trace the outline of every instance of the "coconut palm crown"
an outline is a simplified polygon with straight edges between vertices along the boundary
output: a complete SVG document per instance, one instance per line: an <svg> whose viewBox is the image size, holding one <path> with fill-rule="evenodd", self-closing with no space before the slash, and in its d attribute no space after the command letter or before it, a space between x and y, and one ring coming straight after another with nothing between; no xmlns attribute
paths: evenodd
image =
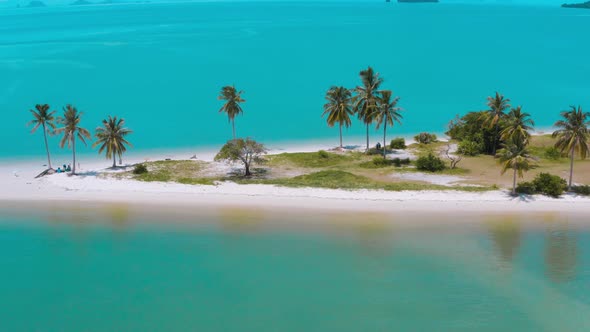
<svg viewBox="0 0 590 332"><path fill-rule="evenodd" d="M122 158L122 154L127 151L127 146L133 146L127 141L126 136L133 132L125 127L125 119L109 116L108 118L102 121L102 127L96 128L95 138L97 139L92 147L100 146L98 153L100 154L105 152L107 160L112 158L113 162L112 168L116 168L116 157Z"/></svg>
<svg viewBox="0 0 590 332"><path fill-rule="evenodd" d="M379 90L380 86L383 82L383 79L379 77L379 74L374 72L373 67L369 67L365 70L362 70L359 74L361 78L362 85L355 88L356 95L353 99L353 107L359 118L366 126L366 130L367 152L369 149L369 127L373 122L378 108Z"/></svg>
<svg viewBox="0 0 590 332"><path fill-rule="evenodd" d="M47 138L47 133L53 133L56 127L55 124L55 116L54 118L55 111L49 111L50 106L46 104L35 104L35 110L30 110L33 116L33 120L32 120L26 125L30 126L33 125L31 133L35 133L37 129L41 127L43 129L44 139L45 144L48 163L48 168L51 169L52 167L50 153Z"/></svg>
<svg viewBox="0 0 590 332"><path fill-rule="evenodd" d="M568 187L571 191L573 176L573 170L575 154L578 153L583 160L588 156L589 148L588 142L590 138L590 134L588 128L590 125L590 113L584 112L581 107L570 106L570 110L564 111L561 112L562 120L558 121L553 125L559 129L554 132L552 136L557 139L555 146L558 149L563 153L569 153L570 157L570 171Z"/></svg>
<svg viewBox="0 0 590 332"><path fill-rule="evenodd" d="M235 117L243 112L242 108L240 104L247 100L242 99L241 94L244 92L236 90L235 86L223 86L218 97L218 100L224 100L225 104L220 108L219 113L223 112L227 113L229 121L231 122L232 126L233 139L236 139L235 122Z"/></svg>
<svg viewBox="0 0 590 332"><path fill-rule="evenodd" d="M342 128L344 125L347 129L351 124L351 116L354 114L351 103L352 97L351 91L343 87L332 86L327 92L325 98L327 102L324 105L324 111L322 116L328 115L327 118L327 123L329 127L333 127L337 123L339 124L340 148L343 148L342 137Z"/></svg>
<svg viewBox="0 0 590 332"><path fill-rule="evenodd" d="M63 116L58 118L58 123L62 125L62 127L56 129L56 134L64 134L59 144L63 148L67 143L67 146L72 148L73 159L72 168L72 174L76 174L76 138L86 145L86 140L91 138L90 132L84 128L80 127L81 117L83 113L78 111L73 105L67 105L64 109Z"/></svg>
<svg viewBox="0 0 590 332"><path fill-rule="evenodd" d="M534 122L531 118L529 113L523 112L521 106L515 107L517 108L512 108L507 117L507 121L506 122L507 126L501 131L500 136L503 141L515 140L520 141L527 144L531 136L530 131L534 130Z"/></svg>
<svg viewBox="0 0 590 332"><path fill-rule="evenodd" d="M376 128L378 129L382 124L384 129L383 138L383 157L386 158L386 134L387 126L389 125L393 127L395 122L401 125L401 120L403 117L401 113L402 108L396 107L401 97L393 97L393 92L389 90L384 90L380 92L380 97L378 100L378 106L377 111L375 115L375 120L377 124Z"/></svg>

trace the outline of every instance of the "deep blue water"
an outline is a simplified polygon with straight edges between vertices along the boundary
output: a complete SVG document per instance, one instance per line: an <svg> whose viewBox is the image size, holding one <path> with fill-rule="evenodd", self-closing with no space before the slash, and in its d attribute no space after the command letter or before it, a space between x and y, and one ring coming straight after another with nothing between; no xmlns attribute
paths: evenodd
<svg viewBox="0 0 590 332"><path fill-rule="evenodd" d="M590 229L574 225L581 221L559 217L522 219L501 217L467 224L414 227L403 226L406 216L369 222L361 215L349 215L344 223L335 222L339 217L312 217L318 227L303 227L296 214L290 218L256 213L239 218L225 212L180 220L177 216L153 215L149 218L120 206L89 209L74 204L71 209L59 207L23 213L0 208L0 329L6 331L410 331L587 331L590 327ZM412 222L421 222L414 216Z"/></svg>
<svg viewBox="0 0 590 332"><path fill-rule="evenodd" d="M321 117L324 93L332 85L354 86L359 83L358 72L370 64L387 80L384 86L402 97L400 105L405 109L403 125L390 131L390 136L426 131L443 132L448 122L457 114L485 108L485 97L499 90L533 115L539 128L551 126L558 117L558 112L572 104L590 105L590 44L586 35L590 28L590 12L552 7L442 4L416 6L379 3L261 3L241 2L102 6L4 10L0 12L0 109L3 115L0 134L0 157L42 155L44 148L40 132L30 136L25 125L30 117L27 111L37 103L48 103L58 110L66 103L72 103L85 113L82 125L92 130L109 114L123 116L135 132L131 138L136 149L216 147L230 137L231 129L225 117L217 112L221 104L216 98L221 85L234 84L245 92L244 116L237 119L237 134L266 142L332 138L337 144L337 129L328 128ZM356 121L345 137L345 143L358 143L364 128ZM51 138L51 147L57 154L57 138Z"/></svg>

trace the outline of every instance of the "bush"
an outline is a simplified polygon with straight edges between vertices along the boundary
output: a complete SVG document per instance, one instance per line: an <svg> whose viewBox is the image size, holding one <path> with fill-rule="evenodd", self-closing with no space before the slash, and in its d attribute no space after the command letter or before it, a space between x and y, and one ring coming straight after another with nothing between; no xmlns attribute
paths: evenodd
<svg viewBox="0 0 590 332"><path fill-rule="evenodd" d="M517 193L520 194L532 195L537 193L534 183L530 182L522 182L517 185L516 190Z"/></svg>
<svg viewBox="0 0 590 332"><path fill-rule="evenodd" d="M465 139L459 143L457 152L460 154L467 156L476 156L483 152L484 148L483 144L475 141L472 141Z"/></svg>
<svg viewBox="0 0 590 332"><path fill-rule="evenodd" d="M418 158L416 162L416 166L418 170L433 172L440 171L445 169L445 165L444 161L440 158L431 153L430 152L427 156L423 156Z"/></svg>
<svg viewBox="0 0 590 332"><path fill-rule="evenodd" d="M382 157L378 156L377 156L373 158L372 162L374 166L379 167L385 167L391 165L391 161Z"/></svg>
<svg viewBox="0 0 590 332"><path fill-rule="evenodd" d="M148 173L148 170L145 164L137 164L133 170L133 174L139 175L142 174Z"/></svg>
<svg viewBox="0 0 590 332"><path fill-rule="evenodd" d="M546 159L553 160L558 160L562 157L562 153L558 149L554 147L550 147L545 150L544 156Z"/></svg>
<svg viewBox="0 0 590 332"><path fill-rule="evenodd" d="M573 186L572 189L573 192L579 195L589 196L590 194L590 186L588 185L580 185L578 186Z"/></svg>
<svg viewBox="0 0 590 332"><path fill-rule="evenodd" d="M435 134L425 133L420 133L414 137L415 141L421 144L429 144L437 141L437 137Z"/></svg>
<svg viewBox="0 0 590 332"><path fill-rule="evenodd" d="M481 112L470 112L461 117L458 117L450 122L448 131L445 134L451 138L458 141L462 141L466 140L480 143L482 146L480 153L491 154L494 150L494 141L496 144L496 148L501 148L501 140L495 140L495 128L485 125L485 112ZM506 128L506 120L500 120L498 131L500 132Z"/></svg>
<svg viewBox="0 0 590 332"><path fill-rule="evenodd" d="M393 149L406 149L405 139L401 137L399 137L392 140L391 140L390 144L390 148Z"/></svg>
<svg viewBox="0 0 590 332"><path fill-rule="evenodd" d="M324 150L320 150L319 152L318 150L318 154L320 158L326 159L330 157L329 153Z"/></svg>
<svg viewBox="0 0 590 332"><path fill-rule="evenodd" d="M533 181L535 188L535 192L543 194L556 198L562 195L567 188L567 184L565 180L558 176L545 173L540 173Z"/></svg>
<svg viewBox="0 0 590 332"><path fill-rule="evenodd" d="M408 158L402 159L398 158L394 158L392 161L395 167L401 167L403 165L409 165L410 163L410 159Z"/></svg>

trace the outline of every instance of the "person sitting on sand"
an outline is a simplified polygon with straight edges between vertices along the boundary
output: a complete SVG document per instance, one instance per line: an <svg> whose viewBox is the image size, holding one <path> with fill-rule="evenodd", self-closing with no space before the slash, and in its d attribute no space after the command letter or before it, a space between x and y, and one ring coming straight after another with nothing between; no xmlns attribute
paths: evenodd
<svg viewBox="0 0 590 332"><path fill-rule="evenodd" d="M56 173L62 173L62 171L60 167L58 167L58 170L57 168Z"/></svg>
<svg viewBox="0 0 590 332"><path fill-rule="evenodd" d="M71 172L71 165L68 164L67 168L64 170L67 172Z"/></svg>

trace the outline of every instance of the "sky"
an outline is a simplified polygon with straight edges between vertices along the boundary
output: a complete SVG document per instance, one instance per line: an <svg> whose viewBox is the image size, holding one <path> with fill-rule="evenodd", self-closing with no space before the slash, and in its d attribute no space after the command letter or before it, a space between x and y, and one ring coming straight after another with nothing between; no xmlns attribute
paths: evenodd
<svg viewBox="0 0 590 332"><path fill-rule="evenodd" d="M476 4L481 3L486 4L493 3L510 4L533 5L560 5L565 2L583 2L587 0L439 0L444 3L471 3ZM292 2L297 1L314 2L312 1L331 2L335 2L344 1L348 2L352 1L365 2L380 2L384 0L256 0L259 1L287 1ZM0 0L0 6L5 7L15 7L19 4L23 6L29 3L30 0ZM204 1L232 1L236 2L253 1L251 0L151 0L149 1L154 3L159 2L172 2L191 1L195 2ZM47 5L68 5L76 0L41 0ZM98 2L102 0L88 0L91 2Z"/></svg>

